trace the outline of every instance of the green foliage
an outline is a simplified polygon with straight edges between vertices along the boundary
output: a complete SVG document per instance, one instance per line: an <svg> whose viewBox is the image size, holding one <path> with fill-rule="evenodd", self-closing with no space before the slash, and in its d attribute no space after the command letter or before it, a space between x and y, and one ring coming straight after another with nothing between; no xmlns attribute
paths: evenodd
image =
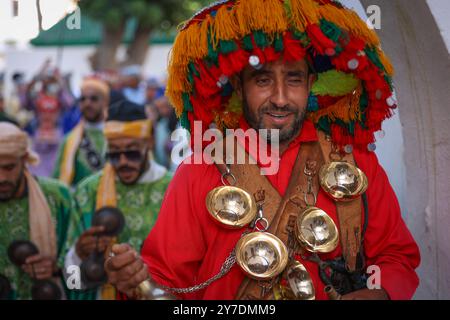
<svg viewBox="0 0 450 320"><path fill-rule="evenodd" d="M118 26L132 18L136 19L139 23L155 30L164 31L175 28L182 22L188 19L200 8L211 3L212 0L127 0L80 0L78 4L83 14L85 14L101 22L111 28Z"/></svg>

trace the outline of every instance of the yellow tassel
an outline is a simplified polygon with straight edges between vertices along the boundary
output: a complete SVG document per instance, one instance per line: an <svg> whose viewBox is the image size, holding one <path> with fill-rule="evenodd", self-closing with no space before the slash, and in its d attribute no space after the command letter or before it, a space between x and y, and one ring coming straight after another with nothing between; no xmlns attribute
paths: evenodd
<svg viewBox="0 0 450 320"><path fill-rule="evenodd" d="M363 39L369 44L376 46L379 45L380 41L377 35L373 30L368 27L367 23L360 18L357 13L352 10L348 9L341 9L336 7L332 5L327 4L319 7L319 13L321 17L328 21L333 23L342 29L346 30L356 36Z"/></svg>
<svg viewBox="0 0 450 320"><path fill-rule="evenodd" d="M304 32L308 24L318 24L320 19L319 12L319 4L312 0L290 0L291 8L291 15L292 23L298 31Z"/></svg>
<svg viewBox="0 0 450 320"><path fill-rule="evenodd" d="M261 30L268 34L269 36L279 32L283 32L287 30L288 26L286 14L283 2L279 0L242 0L235 6L235 12L239 27L241 37L249 34L255 30Z"/></svg>
<svg viewBox="0 0 450 320"><path fill-rule="evenodd" d="M171 104L173 106L178 117L180 117L183 111L184 107L182 96L182 93L178 92L171 91L168 87L166 90L166 96L168 97Z"/></svg>
<svg viewBox="0 0 450 320"><path fill-rule="evenodd" d="M212 32L212 40L214 49L216 49L219 42L219 40L231 40L239 38L239 30L238 21L236 17L234 8L230 9L226 6L222 6L224 7L219 8L214 19L213 19L211 28Z"/></svg>
<svg viewBox="0 0 450 320"><path fill-rule="evenodd" d="M350 94L345 96L339 100L335 104L323 109L319 110L311 114L311 117L314 123L317 123L321 117L326 116L332 121L339 119L347 123L357 120L361 120L360 105L359 105L362 92L361 84L354 92Z"/></svg>
<svg viewBox="0 0 450 320"><path fill-rule="evenodd" d="M395 73L394 68L389 59L382 49L379 47L377 47L377 51L381 62L385 68L387 74L392 77L394 74Z"/></svg>
<svg viewBox="0 0 450 320"><path fill-rule="evenodd" d="M378 36L375 31L369 28L366 22L361 19L357 13L351 10L345 9L346 15L347 13L349 27L351 32L356 35L363 39L369 44L376 46L380 45L380 40Z"/></svg>

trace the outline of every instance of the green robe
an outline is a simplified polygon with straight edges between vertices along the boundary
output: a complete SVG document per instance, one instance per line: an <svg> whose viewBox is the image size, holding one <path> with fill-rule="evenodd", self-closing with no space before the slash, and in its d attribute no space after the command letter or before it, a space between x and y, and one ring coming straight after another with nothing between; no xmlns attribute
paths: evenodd
<svg viewBox="0 0 450 320"><path fill-rule="evenodd" d="M116 179L117 207L123 212L125 219L125 226L117 240L118 243L128 243L139 252L143 243L147 237L157 218L165 192L172 177L167 171L162 177L154 181L148 182L139 182L133 185L125 185ZM73 215L67 243L69 252L70 247L75 245L80 235L86 230L91 227L92 216L95 211L97 191L102 173L101 171L84 180L78 185L74 194L78 215ZM92 300L96 299L97 292L96 288L91 290L74 290L69 293L69 299L81 299ZM160 166L153 162L150 166Z"/></svg>
<svg viewBox="0 0 450 320"><path fill-rule="evenodd" d="M28 196L7 201L0 201L0 273L8 278L12 286L13 290L10 299L30 299L32 282L30 277L18 267L12 264L9 259L7 253L8 247L13 240L30 240L29 229L29 205ZM56 229L58 257L58 266L62 268L64 264L64 255L61 254L67 237L68 226L73 208L73 202L69 189L60 182L56 180L44 178L38 178L38 182L48 202L51 212L53 218L56 223Z"/></svg>
<svg viewBox="0 0 450 320"><path fill-rule="evenodd" d="M77 152L75 157L74 170L74 177L72 182L72 186L76 186L80 181L96 172L89 164L87 157L86 152L80 148ZM85 128L84 131L93 145L95 150L101 157L103 159L105 158L106 150L106 141L102 130L95 128ZM60 175L62 164L64 151L66 146L68 137L70 133L65 136L59 148L58 153L57 159L55 163L55 168L53 174L54 178L58 179Z"/></svg>

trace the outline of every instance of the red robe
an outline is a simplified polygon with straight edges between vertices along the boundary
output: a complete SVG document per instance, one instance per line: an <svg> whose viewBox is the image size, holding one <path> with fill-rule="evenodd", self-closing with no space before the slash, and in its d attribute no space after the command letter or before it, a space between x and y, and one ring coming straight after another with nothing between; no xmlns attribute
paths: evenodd
<svg viewBox="0 0 450 320"><path fill-rule="evenodd" d="M206 208L205 201L208 192L221 185L220 174L215 165L199 164L181 164L167 190L158 219L144 244L141 257L148 266L151 276L156 282L172 287L180 288L189 287L205 281L218 273L223 263L233 249L244 230L228 230L213 222ZM381 285L392 299L411 299L420 281L415 273L420 261L419 249L401 217L398 201L384 170L379 164L375 153L363 152L355 150L354 157L359 167L368 176L369 186L367 192L369 211L369 220L364 243L366 266L377 265L381 270ZM312 122L305 121L300 134L280 157L280 166L277 174L266 177L282 196L286 191L297 153L302 142L317 140L317 135ZM190 294L180 295L186 299L233 299L245 275L236 264L227 275L209 285L206 289ZM319 277L317 264L313 262L298 260L303 263L310 274L316 290L316 299L327 299L322 282ZM335 203L320 189L316 206L328 213L338 226ZM341 255L341 248L339 245L332 253L320 256L324 259L330 259Z"/></svg>

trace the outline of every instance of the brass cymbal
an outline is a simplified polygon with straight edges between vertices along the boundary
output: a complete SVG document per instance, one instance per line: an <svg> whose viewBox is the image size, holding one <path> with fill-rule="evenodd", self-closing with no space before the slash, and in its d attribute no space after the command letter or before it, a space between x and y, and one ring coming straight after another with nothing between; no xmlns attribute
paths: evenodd
<svg viewBox="0 0 450 320"><path fill-rule="evenodd" d="M368 180L364 172L352 164L342 161L335 161L323 166L322 167L319 172L319 178L320 184L324 191L336 201L350 201L362 195L368 189Z"/></svg>
<svg viewBox="0 0 450 320"><path fill-rule="evenodd" d="M306 269L303 264L293 259L283 273L282 279L286 281L281 281L275 288L278 292L281 299L286 300L315 300L315 288L309 273Z"/></svg>
<svg viewBox="0 0 450 320"><path fill-rule="evenodd" d="M226 227L234 229L242 228L255 219L257 212L256 203L252 195L242 189L231 186L222 186L217 188L216 188L209 192L206 198L206 206L213 219Z"/></svg>
<svg viewBox="0 0 450 320"><path fill-rule="evenodd" d="M315 207L309 207L301 213L297 219L295 229L295 233L299 241L305 249L311 252L328 253L333 251L337 247L339 240L339 235L338 230L333 220L329 217L327 213L320 209Z"/></svg>
<svg viewBox="0 0 450 320"><path fill-rule="evenodd" d="M265 280L270 279L280 274L286 267L288 260L288 252L286 247L280 239L270 233L264 232L253 232L246 235L239 240L236 246L236 260L238 264L249 277L258 280Z"/></svg>

